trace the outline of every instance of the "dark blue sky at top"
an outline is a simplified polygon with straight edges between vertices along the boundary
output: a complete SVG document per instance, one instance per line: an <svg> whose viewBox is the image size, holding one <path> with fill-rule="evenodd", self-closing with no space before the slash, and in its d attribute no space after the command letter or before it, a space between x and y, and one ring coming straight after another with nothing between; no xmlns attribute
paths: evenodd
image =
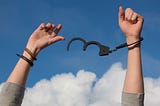
<svg viewBox="0 0 160 106"><path fill-rule="evenodd" d="M99 49L93 45L88 47L86 52L82 51L82 43L77 41L72 44L69 52L66 51L66 47L69 40L74 37L81 37L87 40L95 40L100 42L113 48L121 43L125 42L125 38L123 34L120 30L118 24L118 8L121 4L125 8L129 7L133 9L142 15L145 19L142 35L144 38L142 45L142 53L144 76L156 78L160 76L160 61L159 48L160 32L159 28L160 24L160 9L159 7L160 1L156 0L117 0L0 0L0 64L0 83L5 81L17 62L19 58L14 54L18 53L22 53L25 46L30 35L37 27L41 23L46 23L51 22L57 24L61 23L64 26L59 34L64 36L66 40L57 43L49 47L44 50L38 55L38 59L35 63L35 66L31 70L28 81L28 86L32 86L38 81L43 78L49 79L54 75L58 74L71 72L75 74L78 70L82 69L96 73L99 78L110 68L112 64L117 62L121 62L123 67L126 68L127 56L127 49L125 48L118 51L108 56L100 57L98 55Z"/></svg>

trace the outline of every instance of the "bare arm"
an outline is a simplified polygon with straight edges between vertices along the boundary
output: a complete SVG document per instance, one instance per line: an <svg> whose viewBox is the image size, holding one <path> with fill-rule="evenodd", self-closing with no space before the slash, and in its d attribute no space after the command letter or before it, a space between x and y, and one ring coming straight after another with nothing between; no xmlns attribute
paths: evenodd
<svg viewBox="0 0 160 106"><path fill-rule="evenodd" d="M143 79L142 68L141 57L140 44L136 45L134 45L128 48L128 62L126 76L125 78L123 91L129 93L144 93L144 88ZM120 7L119 10L119 25L122 31L126 36L127 45L128 44L130 44L139 40L140 38L142 28L143 24L143 17L138 14L132 10L133 9L128 8L124 11L122 7Z"/></svg>
<svg viewBox="0 0 160 106"><path fill-rule="evenodd" d="M26 46L26 48L27 48L32 52L35 57L36 57L41 50L46 47L56 42L64 39L65 38L61 36L57 36L57 35L60 30L62 26L62 25L59 24L57 27L53 24L49 23L47 25L43 24L42 24L34 31L30 37ZM10 75L7 81L8 82L14 83L21 86L25 87L26 82L30 68L31 67L29 63L24 60L25 59L20 58L11 74ZM29 60L34 61L32 56L25 51L24 50L23 56L27 57ZM53 32L51 31L56 28L57 29Z"/></svg>

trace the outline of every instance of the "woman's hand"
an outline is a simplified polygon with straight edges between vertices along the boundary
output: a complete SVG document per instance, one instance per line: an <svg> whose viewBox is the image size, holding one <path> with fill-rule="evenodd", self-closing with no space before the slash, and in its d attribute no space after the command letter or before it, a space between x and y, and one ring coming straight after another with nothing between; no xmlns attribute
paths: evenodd
<svg viewBox="0 0 160 106"><path fill-rule="evenodd" d="M144 20L142 16L135 12L130 8L127 8L124 12L124 10L120 5L119 10L119 25L122 31L126 36L127 39L127 43L132 43L139 40L143 24L143 22Z"/></svg>
<svg viewBox="0 0 160 106"><path fill-rule="evenodd" d="M43 24L42 24L33 32L28 41L26 48L28 48L35 56L44 48L58 41L63 40L64 40L64 37L62 36L57 36L57 35L61 29L62 27L62 26L60 23L57 27L53 24L49 23L47 25Z"/></svg>

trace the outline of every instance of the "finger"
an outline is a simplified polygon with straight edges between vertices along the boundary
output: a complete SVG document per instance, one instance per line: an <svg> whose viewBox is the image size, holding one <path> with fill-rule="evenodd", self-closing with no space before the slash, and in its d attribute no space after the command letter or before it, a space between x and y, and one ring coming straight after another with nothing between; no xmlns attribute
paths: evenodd
<svg viewBox="0 0 160 106"><path fill-rule="evenodd" d="M119 22L123 21L125 16L125 14L124 10L122 6L120 6L119 9L119 15L118 13L119 18Z"/></svg>
<svg viewBox="0 0 160 106"><path fill-rule="evenodd" d="M131 8L127 8L125 11L125 18L126 20L130 20L131 17L133 13L133 10Z"/></svg>
<svg viewBox="0 0 160 106"><path fill-rule="evenodd" d="M144 19L141 15L137 14L138 15L137 18L138 22L143 23L144 21Z"/></svg>
<svg viewBox="0 0 160 106"><path fill-rule="evenodd" d="M53 24L52 23L51 30L52 32L53 30L56 26Z"/></svg>
<svg viewBox="0 0 160 106"><path fill-rule="evenodd" d="M133 21L131 19L133 14L135 13L132 11L130 11L128 15L128 18L126 18L130 21Z"/></svg>
<svg viewBox="0 0 160 106"><path fill-rule="evenodd" d="M57 36L51 39L51 44L56 42L59 41L66 39L62 36Z"/></svg>
<svg viewBox="0 0 160 106"><path fill-rule="evenodd" d="M43 24L42 22L37 29L42 30L45 26L44 22Z"/></svg>
<svg viewBox="0 0 160 106"><path fill-rule="evenodd" d="M134 12L131 18L132 21L135 21L137 19L138 15L138 14Z"/></svg>
<svg viewBox="0 0 160 106"><path fill-rule="evenodd" d="M144 19L143 17L135 12L133 13L135 14L133 14L131 19L133 23L138 23L136 22L140 23L143 23Z"/></svg>
<svg viewBox="0 0 160 106"><path fill-rule="evenodd" d="M51 23L47 23L47 25L45 27L45 31L47 32L51 32L52 23L51 25Z"/></svg>
<svg viewBox="0 0 160 106"><path fill-rule="evenodd" d="M52 34L52 36L56 36L59 32L61 30L62 26L60 23L55 29Z"/></svg>
<svg viewBox="0 0 160 106"><path fill-rule="evenodd" d="M48 32L50 34L51 34L53 30L56 26L53 24L51 24L51 26Z"/></svg>
<svg viewBox="0 0 160 106"><path fill-rule="evenodd" d="M46 27L49 28L53 27L52 26L52 24L51 23L47 23Z"/></svg>

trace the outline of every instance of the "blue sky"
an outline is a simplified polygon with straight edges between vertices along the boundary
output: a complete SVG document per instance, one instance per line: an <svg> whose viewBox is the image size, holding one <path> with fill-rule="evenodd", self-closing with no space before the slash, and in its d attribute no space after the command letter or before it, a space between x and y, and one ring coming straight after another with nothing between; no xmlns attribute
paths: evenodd
<svg viewBox="0 0 160 106"><path fill-rule="evenodd" d="M153 1L149 0L133 0L135 1L127 0L88 0L13 0L0 0L0 60L0 83L5 81L15 65L18 60L16 53L22 53L25 46L30 35L37 27L41 23L46 23L51 22L57 24L61 23L64 26L59 34L64 36L66 40L62 42L59 42L49 47L44 50L38 55L38 59L35 63L35 66L31 70L28 80L27 86L32 86L38 81L43 78L50 79L54 74L66 73L70 72L75 74L78 70L82 69L90 71L96 73L97 76L100 77L110 68L112 64L117 62L121 62L124 68L126 68L127 56L127 49L125 48L118 51L108 56L100 57L99 58L98 53L99 49L95 46L90 46L86 52L82 51L82 43L77 41L72 44L69 52L66 51L67 44L71 38L76 37L81 37L87 40L95 40L100 42L113 48L121 43L125 42L125 38L119 28L118 23L118 8L121 4L125 8L129 7L132 8L143 16L144 16L145 20L142 35L144 37L144 41L142 43L142 53L144 76L147 77L158 78L160 75L160 67L159 42L160 37L159 35L160 31L159 29L160 23L159 19L160 15L160 9L159 7L160 1L156 0Z"/></svg>

